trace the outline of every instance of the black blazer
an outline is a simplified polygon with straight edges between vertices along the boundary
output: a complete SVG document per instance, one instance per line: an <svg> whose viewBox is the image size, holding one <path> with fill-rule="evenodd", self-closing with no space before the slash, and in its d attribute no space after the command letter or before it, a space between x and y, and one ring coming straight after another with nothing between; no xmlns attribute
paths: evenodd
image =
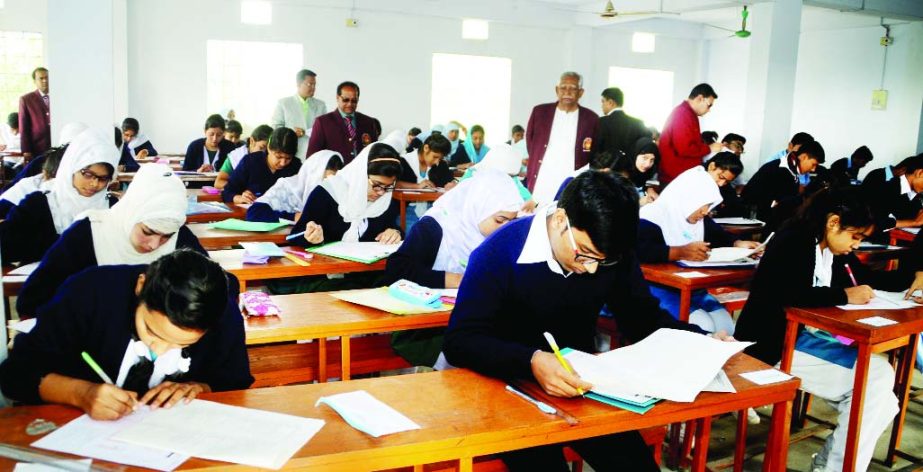
<svg viewBox="0 0 923 472"><path fill-rule="evenodd" d="M200 138L191 142L187 148L183 165L183 171L196 171L204 163L203 159L205 143L205 138ZM236 149L237 145L227 140L222 139L219 144L218 151L215 162L214 167L216 171L221 167L230 152Z"/></svg>
<svg viewBox="0 0 923 472"><path fill-rule="evenodd" d="M617 151L621 151L627 154L631 153L636 141L642 137L651 136L641 120L627 115L621 110L617 110L608 115L600 117L594 141L594 152L608 152L613 155Z"/></svg>
<svg viewBox="0 0 923 472"><path fill-rule="evenodd" d="M876 231L880 232L894 227L897 219L913 219L923 208L920 195L912 200L905 195L901 193L901 179L905 179L905 176L897 176L883 184L867 179L861 187L863 195L875 214Z"/></svg>

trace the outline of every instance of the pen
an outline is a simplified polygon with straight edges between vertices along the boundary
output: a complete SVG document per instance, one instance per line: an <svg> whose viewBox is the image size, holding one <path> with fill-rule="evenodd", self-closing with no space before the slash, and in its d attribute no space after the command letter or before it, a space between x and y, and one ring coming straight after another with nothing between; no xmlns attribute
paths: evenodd
<svg viewBox="0 0 923 472"><path fill-rule="evenodd" d="M312 259L314 254L306 252L290 248L284 248L283 251L303 258L306 259Z"/></svg>
<svg viewBox="0 0 923 472"><path fill-rule="evenodd" d="M859 285L858 284L854 275L848 263L844 264L844 265L854 287Z"/></svg>
<svg viewBox="0 0 923 472"><path fill-rule="evenodd" d="M111 379L95 361L86 351L82 351L81 355L84 360L99 377L107 384L115 384Z"/></svg>
<svg viewBox="0 0 923 472"><path fill-rule="evenodd" d="M506 390L507 390L528 401L532 403L538 407L540 411L549 414L556 414L557 410L553 407L545 403L540 401L533 398L527 394L518 390L510 385L506 385Z"/></svg>
<svg viewBox="0 0 923 472"><path fill-rule="evenodd" d="M552 349L555 355L563 367L570 373L576 375L576 374L565 360L561 354L559 349L552 335L548 332L544 332L544 336L547 341ZM581 388L577 388L578 392L581 396L585 394Z"/></svg>
<svg viewBox="0 0 923 472"><path fill-rule="evenodd" d="M305 231L303 231L295 234L291 234L288 236L286 236L286 240L289 241L296 239L302 236L307 232Z"/></svg>

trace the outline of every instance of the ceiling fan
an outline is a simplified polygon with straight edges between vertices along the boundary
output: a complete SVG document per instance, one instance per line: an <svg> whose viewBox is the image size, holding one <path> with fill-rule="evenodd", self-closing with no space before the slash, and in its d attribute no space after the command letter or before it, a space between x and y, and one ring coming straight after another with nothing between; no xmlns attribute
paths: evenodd
<svg viewBox="0 0 923 472"><path fill-rule="evenodd" d="M617 11L612 1L613 0L607 0L606 4L603 10L599 12L595 12L598 16L604 19L611 19L619 17L628 16L650 15L669 14L675 15L679 13L664 11L663 8L663 1L661 0L659 10L639 11L632 11L628 12L622 11Z"/></svg>
<svg viewBox="0 0 923 472"><path fill-rule="evenodd" d="M726 28L713 25L707 25L714 28L721 29L733 33L729 37L747 38L751 36L751 31L747 30L747 22L749 14L748 7L744 4L741 14L742 19L741 24L741 29L736 31Z"/></svg>

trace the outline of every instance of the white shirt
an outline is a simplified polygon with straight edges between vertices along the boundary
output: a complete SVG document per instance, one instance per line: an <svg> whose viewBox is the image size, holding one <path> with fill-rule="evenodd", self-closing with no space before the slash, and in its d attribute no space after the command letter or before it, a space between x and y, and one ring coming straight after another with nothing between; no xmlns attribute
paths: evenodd
<svg viewBox="0 0 923 472"><path fill-rule="evenodd" d="M815 248L815 265L813 287L830 287L832 278L832 274L833 256L832 252L829 248L821 249L819 243Z"/></svg>
<svg viewBox="0 0 923 472"><path fill-rule="evenodd" d="M577 130L579 114L579 108L571 112L566 112L556 108L553 122L548 143L534 187L533 197L540 205L553 201L558 189L561 184L574 170L574 148L577 137Z"/></svg>
<svg viewBox="0 0 923 472"><path fill-rule="evenodd" d="M547 229L547 216L553 213L556 209L556 205L551 204L546 207L538 209L535 213L525 242L521 254L517 260L517 264L528 264L545 262L551 271L566 278L571 273L565 274L561 266L554 257Z"/></svg>
<svg viewBox="0 0 923 472"><path fill-rule="evenodd" d="M408 163L413 170L416 178L416 183L419 183L427 179L427 175L428 171L421 176L420 168L418 150L414 150L408 153L407 153L402 156ZM422 218L429 207L428 203L424 202L419 202L410 204L418 218Z"/></svg>
<svg viewBox="0 0 923 472"><path fill-rule="evenodd" d="M907 196L909 200L913 200L918 193L913 191L907 178L903 176L900 179L901 194Z"/></svg>
<svg viewBox="0 0 923 472"><path fill-rule="evenodd" d="M5 151L14 152L20 152L20 138L19 134L13 134L11 128L6 124L2 124L0 127L0 142L7 145Z"/></svg>

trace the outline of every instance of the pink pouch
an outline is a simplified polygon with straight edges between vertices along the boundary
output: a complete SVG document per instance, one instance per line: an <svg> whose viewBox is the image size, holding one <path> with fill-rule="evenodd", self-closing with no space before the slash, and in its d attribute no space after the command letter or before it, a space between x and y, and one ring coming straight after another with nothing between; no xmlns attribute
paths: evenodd
<svg viewBox="0 0 923 472"><path fill-rule="evenodd" d="M249 316L279 316L281 313L277 305L273 302L268 294L260 291L248 291L240 294L239 299L239 304L241 312Z"/></svg>
<svg viewBox="0 0 923 472"><path fill-rule="evenodd" d="M220 194L221 190L216 188L212 186L203 186L202 189L205 193L212 195Z"/></svg>
<svg viewBox="0 0 923 472"><path fill-rule="evenodd" d="M170 163L171 162L167 159L165 158L161 158L157 160L156 163L161 164L169 165Z"/></svg>

